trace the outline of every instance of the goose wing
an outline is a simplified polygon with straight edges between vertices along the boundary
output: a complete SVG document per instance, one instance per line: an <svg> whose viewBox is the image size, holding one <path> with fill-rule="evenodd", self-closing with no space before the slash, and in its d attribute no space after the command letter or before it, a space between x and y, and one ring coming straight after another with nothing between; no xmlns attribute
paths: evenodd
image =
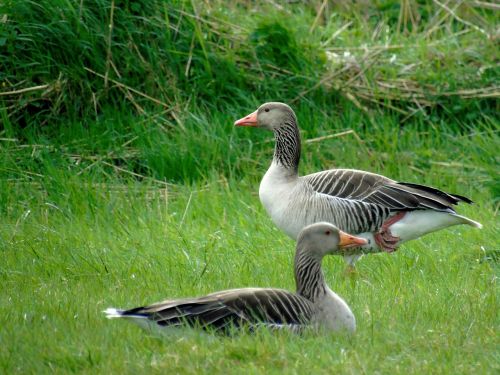
<svg viewBox="0 0 500 375"><path fill-rule="evenodd" d="M455 213L452 206L460 202L473 203L469 198L454 194L450 194L428 186L402 182L398 182L380 175L362 171L346 169L334 169L305 176L304 179L316 192L335 197L374 204L392 210L403 210L430 209Z"/></svg>
<svg viewBox="0 0 500 375"><path fill-rule="evenodd" d="M212 329L226 333L232 327L265 325L276 328L286 327L290 328L299 327L307 323L312 315L312 303L305 298L281 289L245 288L224 291L211 294L204 297L188 299L169 300L144 307L140 307L121 312L121 316L141 316L154 321L161 326L179 326L183 325L198 326L204 329Z"/></svg>

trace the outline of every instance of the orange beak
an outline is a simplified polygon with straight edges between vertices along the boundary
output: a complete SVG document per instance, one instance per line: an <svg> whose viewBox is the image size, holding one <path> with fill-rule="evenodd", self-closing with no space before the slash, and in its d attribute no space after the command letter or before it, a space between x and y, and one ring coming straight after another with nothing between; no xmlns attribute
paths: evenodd
<svg viewBox="0 0 500 375"><path fill-rule="evenodd" d="M366 239L354 236L341 231L339 231L340 242L339 245L340 248L345 248L358 247L364 245L365 245L369 242Z"/></svg>
<svg viewBox="0 0 500 375"><path fill-rule="evenodd" d="M257 127L257 111L254 112L238 120L233 124L236 126L242 126Z"/></svg>

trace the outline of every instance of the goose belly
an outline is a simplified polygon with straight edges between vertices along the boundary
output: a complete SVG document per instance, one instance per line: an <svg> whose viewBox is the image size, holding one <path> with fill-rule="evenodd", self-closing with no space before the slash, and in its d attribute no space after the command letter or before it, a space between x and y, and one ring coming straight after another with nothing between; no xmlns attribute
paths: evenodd
<svg viewBox="0 0 500 375"><path fill-rule="evenodd" d="M278 228L282 230L290 237L295 240L303 227L308 225L303 215L297 214L301 212L301 207L297 207L297 202L301 202L293 191L293 186L282 185L277 188L267 189L265 184L261 184L259 195L261 202L269 215Z"/></svg>
<svg viewBox="0 0 500 375"><path fill-rule="evenodd" d="M311 320L313 324L321 328L332 331L342 331L355 332L356 328L356 320L354 315L345 301L339 296L328 288L324 298L316 303L315 310L316 311Z"/></svg>
<svg viewBox="0 0 500 375"><path fill-rule="evenodd" d="M415 239L429 233L451 226L461 224L470 224L465 220L469 220L459 215L446 212L428 210L408 211L404 217L389 227L390 232L395 236L400 237L400 243Z"/></svg>
<svg viewBox="0 0 500 375"><path fill-rule="evenodd" d="M293 239L296 239L301 229L307 225L301 212L304 205L304 200L299 187L297 177L289 174L285 169L273 162L261 181L259 189L259 197L262 204L271 218L278 228L282 230Z"/></svg>

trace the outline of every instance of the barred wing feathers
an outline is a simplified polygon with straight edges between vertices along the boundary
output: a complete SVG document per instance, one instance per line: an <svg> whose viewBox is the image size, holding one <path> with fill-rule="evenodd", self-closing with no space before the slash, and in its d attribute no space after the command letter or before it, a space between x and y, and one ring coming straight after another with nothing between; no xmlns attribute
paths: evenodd
<svg viewBox="0 0 500 375"><path fill-rule="evenodd" d="M143 317L154 321L161 326L174 326L187 325L224 331L230 327L239 327L243 325L267 325L277 328L284 326L299 326L308 322L312 314L312 305L310 301L300 296L281 289L263 288L246 288L223 291L211 294L204 297L190 299L170 300L144 307L140 307L121 312L121 316L130 316Z"/></svg>
<svg viewBox="0 0 500 375"><path fill-rule="evenodd" d="M429 209L454 213L452 206L460 202L473 203L469 198L454 194L450 194L428 186L410 183L398 182L380 175L361 171L346 169L334 169L320 172L302 177L316 192L326 194L335 197L375 204L393 210L408 210Z"/></svg>

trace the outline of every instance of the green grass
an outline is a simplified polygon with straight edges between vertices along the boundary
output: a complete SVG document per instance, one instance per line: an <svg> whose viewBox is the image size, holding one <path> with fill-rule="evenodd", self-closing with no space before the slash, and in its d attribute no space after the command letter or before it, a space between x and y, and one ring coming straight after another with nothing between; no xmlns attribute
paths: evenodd
<svg viewBox="0 0 500 375"><path fill-rule="evenodd" d="M95 146L92 135L64 147L54 140L55 152L40 146L2 148L2 172L11 176L2 180L1 267L1 338L0 367L3 372L181 372L271 372L420 373L489 373L498 370L498 223L493 189L498 133L485 123L463 136L436 130L419 131L418 126L395 132L389 125L360 133L364 147L352 136L305 145L303 172L334 165L377 171L399 179L430 184L473 197L477 204L460 207L460 212L485 224L483 230L458 226L409 243L393 255L384 254L364 257L358 264L359 274L351 279L343 275L344 262L339 258L326 259L325 268L330 286L348 301L358 319L358 332L351 338L333 335L301 337L263 332L232 338L215 338L201 334L160 340L125 322L106 320L101 311L109 306L130 307L173 297L193 296L227 288L247 286L272 286L293 289L293 242L276 229L257 200L258 179L266 171L273 145L263 141L271 134L245 129L236 129L217 123L227 134L190 140L200 151L201 159L215 152L223 161L209 169L210 161L177 159L189 170L199 163L206 176L202 182L165 185L151 178L140 180L100 162L88 168L91 162L77 164L60 151ZM145 163L150 143L133 150L109 146L121 161L134 150ZM298 113L308 131L305 138L325 134L325 124L313 117L310 124ZM157 148L167 148L169 140L155 139ZM130 135L115 143L119 145L135 136ZM212 141L202 149L200 142Z"/></svg>
<svg viewBox="0 0 500 375"><path fill-rule="evenodd" d="M463 23L433 2L413 2L410 19L404 1L349 2L349 6L327 3L318 17L322 1L296 2L283 9L274 2L208 2L184 1L114 2L113 35L108 43L111 1L2 1L0 8L0 111L0 373L200 373L415 373L478 374L499 372L499 197L498 43L477 29L493 35L498 23L498 13L475 2L464 2L453 10ZM426 184L473 198L475 205L458 207L459 212L484 224L483 230L457 226L405 244L397 253L366 256L358 264L358 275L345 277L341 258L327 258L324 266L329 285L347 301L357 318L358 330L353 337L333 335L320 336L262 332L226 338L197 334L159 339L126 322L105 320L102 310L108 307L132 307L169 298L200 295L221 289L248 286L294 288L292 263L295 244L275 227L261 206L257 195L259 181L269 164L273 149L272 134L262 131L232 127L233 122L269 99L291 102L299 117L304 143L301 174L333 167L355 168L380 173L399 180ZM349 130L346 135L313 141ZM84 68L109 77L108 81ZM35 85L45 88L24 92Z"/></svg>
<svg viewBox="0 0 500 375"><path fill-rule="evenodd" d="M79 1L73 0L10 0L0 3L0 14L4 15L0 24L0 87L11 94L0 95L0 108L4 107L3 116L24 127L50 126L58 128L69 122L106 117L112 111L158 116L162 122L175 127L186 110L222 111L271 99L305 102L324 111L343 112L327 108L364 109L366 116L389 111L403 124L414 117L426 122L434 122L438 119L454 120L449 124L461 129L465 123L498 113L498 48L495 37L499 13L475 3L464 2L454 7L454 16L432 1L420 1L411 6L413 18L403 17L406 2L395 0L364 2L347 1L348 6L330 5L318 12L324 1L296 2L283 7L272 2L176 1L155 0L139 2L100 0Z"/></svg>

